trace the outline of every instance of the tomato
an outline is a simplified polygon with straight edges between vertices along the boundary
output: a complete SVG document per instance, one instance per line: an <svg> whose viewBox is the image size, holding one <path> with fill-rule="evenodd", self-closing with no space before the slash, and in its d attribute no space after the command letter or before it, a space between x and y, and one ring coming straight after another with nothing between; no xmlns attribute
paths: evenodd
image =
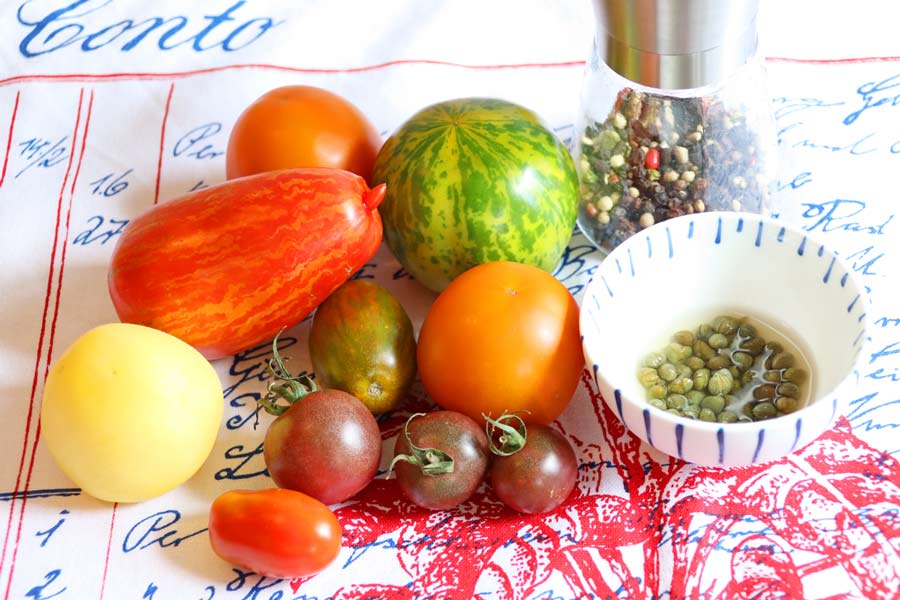
<svg viewBox="0 0 900 600"><path fill-rule="evenodd" d="M52 365L44 387L41 411L41 432L44 443L61 470L89 495L111 502L135 502L158 496L183 483L199 469L212 450L223 414L223 392L216 371L197 351L171 335L143 326L115 323L97 327L80 336Z"/></svg>
<svg viewBox="0 0 900 600"><path fill-rule="evenodd" d="M426 414L419 413L412 415L395 443L393 465L400 488L410 500L419 506L433 510L443 510L453 508L468 499L483 480L489 459L488 441L484 430L473 420L461 413L449 411L438 411Z"/></svg>
<svg viewBox="0 0 900 600"><path fill-rule="evenodd" d="M260 575L277 578L293 578L312 575L324 569L338 556L341 545L341 527L335 515L322 503L300 492L276 488L258 491L232 490L219 495L211 505L208 529L211 546L220 558L240 568L252 571Z"/></svg>
<svg viewBox="0 0 900 600"><path fill-rule="evenodd" d="M282 381L270 386L270 392L262 403L268 411L280 415L268 427L264 441L264 459L271 477L277 486L305 493L326 504L334 504L348 499L364 488L374 477L380 462L382 442L379 427L373 415L360 400L341 390L318 390L316 385L310 378L291 376L286 370L278 353L277 336L273 342L273 357L270 367L276 378ZM289 407L277 404L278 395L288 401Z"/></svg>
<svg viewBox="0 0 900 600"><path fill-rule="evenodd" d="M411 321L401 305L384 287L372 281L350 280L332 293L316 310L309 338L309 352L315 374L323 387L341 389L360 399L373 413L378 414L394 409L404 400L416 374L415 358L416 348L415 335Z"/></svg>
<svg viewBox="0 0 900 600"><path fill-rule="evenodd" d="M528 411L522 416L528 422L548 424L561 414L574 394L584 365L580 339L577 304L567 289L551 275L536 267L510 262L491 262L474 267L455 279L436 299L425 318L418 341L417 360L420 376L428 393L442 408L462 412L481 423L483 414L498 416L505 412Z"/></svg>
<svg viewBox="0 0 900 600"><path fill-rule="evenodd" d="M500 446L491 445L491 449L495 454L491 468L491 483L498 497L509 507L516 511L528 514L546 512L558 507L568 496L574 488L577 479L578 465L573 449L564 436L549 426L538 424L526 426L522 422L519 427L512 430L513 436L506 432L499 437Z"/></svg>
<svg viewBox="0 0 900 600"><path fill-rule="evenodd" d="M229 138L226 155L226 177L231 179L267 171L299 167L327 167L351 171L369 180L376 155L382 143L380 134L361 111L347 100L326 90L309 86L294 85L282 87L269 91L244 110L235 123Z"/></svg>
<svg viewBox="0 0 900 600"><path fill-rule="evenodd" d="M281 328L294 326L374 255L382 240L382 224L376 208L385 195L384 187L369 188L360 176L334 169L296 169L252 176L195 191L155 207L128 223L112 255L108 280L110 295L120 320L159 328L193 345L209 359L220 358L257 345L273 337Z"/></svg>

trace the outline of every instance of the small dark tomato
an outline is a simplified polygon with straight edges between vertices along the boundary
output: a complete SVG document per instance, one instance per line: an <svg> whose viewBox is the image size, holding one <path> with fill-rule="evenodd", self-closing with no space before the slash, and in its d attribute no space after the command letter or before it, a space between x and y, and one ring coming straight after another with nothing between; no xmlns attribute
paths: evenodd
<svg viewBox="0 0 900 600"><path fill-rule="evenodd" d="M453 411L438 411L426 414L419 413L412 415L395 443L393 467L399 484L405 495L418 506L433 510L444 510L453 508L469 498L483 480L488 465L489 455L488 441L485 433L476 422L464 414Z"/></svg>
<svg viewBox="0 0 900 600"><path fill-rule="evenodd" d="M496 494L506 505L516 511L528 514L546 512L558 507L570 494L576 483L578 467L573 449L563 435L548 426L530 423L527 428L527 435L524 446L508 455L495 455L491 471L491 481Z"/></svg>
<svg viewBox="0 0 900 600"><path fill-rule="evenodd" d="M269 412L280 415L269 425L264 441L264 459L270 475L277 486L302 492L326 504L334 504L348 499L363 489L374 477L380 462L382 443L379 427L374 417L362 402L350 394L339 390L318 390L314 382L306 377L293 377L286 372L273 342L275 357L270 364L273 374L281 383L269 384L269 394L260 402ZM277 405L272 401L277 395L289 401L289 406Z"/></svg>

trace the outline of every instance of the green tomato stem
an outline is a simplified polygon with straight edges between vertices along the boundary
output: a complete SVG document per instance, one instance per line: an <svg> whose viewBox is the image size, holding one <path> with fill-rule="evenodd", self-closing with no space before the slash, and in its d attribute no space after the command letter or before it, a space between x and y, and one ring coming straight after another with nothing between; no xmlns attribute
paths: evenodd
<svg viewBox="0 0 900 600"><path fill-rule="evenodd" d="M282 357L278 351L277 342L284 329L283 327L273 340L272 345L273 358L268 361L267 367L274 380L267 386L267 394L258 400L258 404L271 415L279 416L285 412L295 403L310 393L317 391L317 386L311 378L304 374L295 376L288 371L284 364L288 357Z"/></svg>
<svg viewBox="0 0 900 600"><path fill-rule="evenodd" d="M454 472L454 459L450 456L437 448L422 448L415 445L411 440L408 433L408 425L416 417L422 416L426 413L415 413L409 417L403 428L404 439L410 449L410 454L398 454L390 463L386 478L390 477L396 463L403 461L418 466L422 474L426 476L436 476Z"/></svg>
<svg viewBox="0 0 900 600"><path fill-rule="evenodd" d="M510 456L521 450L527 442L527 429L523 420L517 414L508 414L504 412L497 420L491 419L489 415L481 414L486 421L485 428L491 452L500 456ZM517 427L510 426L502 421L513 420L517 421ZM502 432L497 438L498 445L494 440L495 434L498 429Z"/></svg>

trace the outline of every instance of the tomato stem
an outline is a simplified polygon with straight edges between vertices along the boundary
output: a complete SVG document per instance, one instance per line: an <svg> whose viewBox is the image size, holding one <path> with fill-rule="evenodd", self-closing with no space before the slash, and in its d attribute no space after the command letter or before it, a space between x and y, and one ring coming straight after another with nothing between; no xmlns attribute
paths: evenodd
<svg viewBox="0 0 900 600"><path fill-rule="evenodd" d="M489 415L482 413L482 417L486 420L485 429L491 452L500 456L510 456L521 450L527 442L527 429L523 420L516 414L509 414L504 412L497 420L491 419ZM518 421L516 428L503 422L510 420ZM495 440L495 435L498 429L502 432Z"/></svg>
<svg viewBox="0 0 900 600"><path fill-rule="evenodd" d="M279 416L285 412L295 403L307 395L318 390L317 385L307 374L292 375L283 364L287 357L281 357L277 347L278 337L285 331L283 327L273 340L272 345L273 358L268 361L268 370L274 379L267 387L267 394L258 400L258 404L270 414ZM287 404L279 402L283 399Z"/></svg>
<svg viewBox="0 0 900 600"><path fill-rule="evenodd" d="M454 472L454 459L450 456L437 448L422 448L415 445L411 440L408 433L408 425L414 418L425 415L425 413L416 413L411 415L404 425L402 434L410 450L410 454L402 454L396 455L390 464L386 477L389 478L394 468L395 464L402 461L418 466L424 476L436 476Z"/></svg>

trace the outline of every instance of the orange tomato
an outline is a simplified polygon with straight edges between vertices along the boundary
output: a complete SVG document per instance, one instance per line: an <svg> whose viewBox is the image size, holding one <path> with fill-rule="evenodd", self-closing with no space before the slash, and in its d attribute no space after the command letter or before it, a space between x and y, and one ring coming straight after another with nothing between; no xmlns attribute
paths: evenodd
<svg viewBox="0 0 900 600"><path fill-rule="evenodd" d="M495 418L504 412L529 411L521 417L528 422L548 424L561 414L574 394L584 365L578 322L578 306L568 290L550 274L536 267L512 262L490 262L472 268L455 279L434 302L423 323L418 343L417 360L422 381L430 396L444 409L462 412L483 424L482 412Z"/></svg>
<svg viewBox="0 0 900 600"><path fill-rule="evenodd" d="M297 85L281 87L270 91L259 98L239 116L230 134L226 156L226 177L232 179L261 172L299 167L324 167L348 170L369 180L376 155L382 144L381 136L360 110L347 100L326 90L314 87Z"/></svg>

